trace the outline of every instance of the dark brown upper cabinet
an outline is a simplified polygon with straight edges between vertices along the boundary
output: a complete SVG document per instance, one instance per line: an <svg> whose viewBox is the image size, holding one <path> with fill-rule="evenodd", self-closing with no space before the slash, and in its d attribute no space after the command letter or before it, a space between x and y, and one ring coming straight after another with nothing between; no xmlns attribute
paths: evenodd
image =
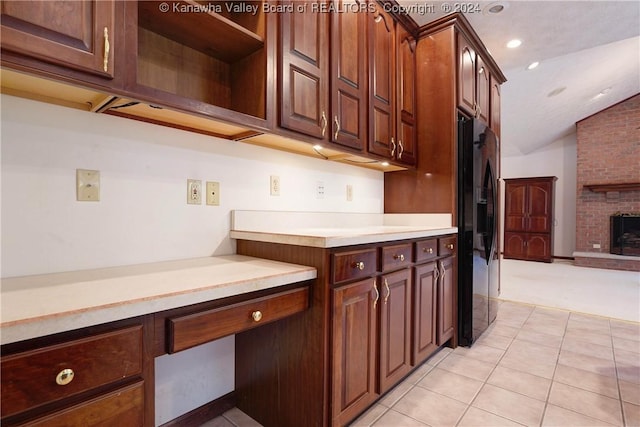
<svg viewBox="0 0 640 427"><path fill-rule="evenodd" d="M415 40L385 12L383 8L376 4L376 11L369 14L369 140L368 151L393 161L413 166L416 160L415 147Z"/></svg>
<svg viewBox="0 0 640 427"><path fill-rule="evenodd" d="M1 44L3 52L3 63L7 61L6 53L16 54L73 70L108 79L113 78L115 68L114 53L122 46L116 46L115 35L120 30L121 20L116 20L116 4L115 0L73 1L1 1Z"/></svg>
<svg viewBox="0 0 640 427"><path fill-rule="evenodd" d="M496 134L499 138L500 134L501 122L500 123L501 86L500 82L492 74L490 77L490 118L489 123L490 127Z"/></svg>
<svg viewBox="0 0 640 427"><path fill-rule="evenodd" d="M190 0L166 3L159 1L141 1L129 9L132 15L137 15L136 44L131 59L137 63L134 82L129 88L132 92L143 95L144 99L168 106L192 111L209 116L265 127L269 109L267 105L272 75L269 58L275 54L273 47L276 14L264 12L263 1L211 1L204 10L203 4Z"/></svg>
<svg viewBox="0 0 640 427"><path fill-rule="evenodd" d="M478 55L476 59L477 61L476 77L477 93L477 118L489 125L490 115L490 102L491 80L490 73L482 58Z"/></svg>
<svg viewBox="0 0 640 427"><path fill-rule="evenodd" d="M368 152L387 158L394 158L397 150L397 144L395 132L395 116L396 112L394 107L395 85L395 47L395 23L391 16L376 4L376 12L369 14L369 62L370 66L369 115L369 124L370 134Z"/></svg>
<svg viewBox="0 0 640 427"><path fill-rule="evenodd" d="M458 106L466 112L475 116L477 103L476 102L476 54L475 50L468 41L462 34L458 34L457 39L457 54L458 72Z"/></svg>
<svg viewBox="0 0 640 427"><path fill-rule="evenodd" d="M329 14L313 8L294 9L296 2L285 0L280 3L287 11L279 14L280 22L281 52L279 68L280 94L279 100L280 126L287 129L323 139L328 135L330 118L328 74L329 66Z"/></svg>
<svg viewBox="0 0 640 427"><path fill-rule="evenodd" d="M340 13L331 13L331 134L330 139L333 143L363 151L367 138L367 91L368 87L367 60L367 14L360 10L366 10L366 2L357 0L337 0L332 3Z"/></svg>
<svg viewBox="0 0 640 427"><path fill-rule="evenodd" d="M457 39L458 65L458 107L472 116L481 120L489 125L490 117L491 73L484 60L477 52L468 40L462 33L458 33Z"/></svg>
<svg viewBox="0 0 640 427"><path fill-rule="evenodd" d="M415 95L416 69L416 40L402 26L398 25L397 30L397 81L396 103L397 109L397 133L398 145L396 153L396 157L398 161L406 165L415 166L417 159L416 116L416 99Z"/></svg>

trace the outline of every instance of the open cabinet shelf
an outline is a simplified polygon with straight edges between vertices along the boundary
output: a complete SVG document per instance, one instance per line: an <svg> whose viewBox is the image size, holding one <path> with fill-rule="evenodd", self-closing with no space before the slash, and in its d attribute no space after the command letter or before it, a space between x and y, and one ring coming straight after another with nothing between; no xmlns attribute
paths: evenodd
<svg viewBox="0 0 640 427"><path fill-rule="evenodd" d="M262 2L245 2L255 7L256 13L234 13L228 8L241 7L242 2L206 2L184 1L175 2L141 1L138 5L138 49L137 84L151 89L155 96L170 98L181 97L187 102L201 102L266 120L267 50L265 39L265 17L261 7Z"/></svg>

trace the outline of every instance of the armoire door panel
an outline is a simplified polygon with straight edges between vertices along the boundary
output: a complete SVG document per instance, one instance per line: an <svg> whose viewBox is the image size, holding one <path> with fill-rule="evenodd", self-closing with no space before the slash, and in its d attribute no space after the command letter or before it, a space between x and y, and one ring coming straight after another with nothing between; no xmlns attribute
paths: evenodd
<svg viewBox="0 0 640 427"><path fill-rule="evenodd" d="M530 232L548 232L551 226L550 221L553 219L550 217L551 203L550 192L551 194L551 183L542 183L529 186L529 216L530 220L529 229Z"/></svg>
<svg viewBox="0 0 640 427"><path fill-rule="evenodd" d="M512 185L507 188L505 196L505 214L504 225L506 231L522 231L526 230L527 224L526 220L527 214L527 196L526 191L527 187L524 185Z"/></svg>

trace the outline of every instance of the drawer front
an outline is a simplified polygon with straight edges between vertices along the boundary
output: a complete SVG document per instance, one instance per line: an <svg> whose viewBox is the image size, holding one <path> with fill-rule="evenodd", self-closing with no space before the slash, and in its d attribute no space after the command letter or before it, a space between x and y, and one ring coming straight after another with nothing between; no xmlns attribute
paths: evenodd
<svg viewBox="0 0 640 427"><path fill-rule="evenodd" d="M143 342L143 329L140 325L47 347L4 357L1 362L1 405L3 417L70 396L129 377L142 374Z"/></svg>
<svg viewBox="0 0 640 427"><path fill-rule="evenodd" d="M439 238L439 256L445 256L455 254L457 250L456 237L452 235L452 237Z"/></svg>
<svg viewBox="0 0 640 427"><path fill-rule="evenodd" d="M100 396L96 398L57 412L28 423L29 426L63 427L82 427L99 425L104 426L144 426L144 396L143 381Z"/></svg>
<svg viewBox="0 0 640 427"><path fill-rule="evenodd" d="M415 247L415 261L419 263L422 262L437 258L438 254L438 239L430 239L427 240L416 242Z"/></svg>
<svg viewBox="0 0 640 427"><path fill-rule="evenodd" d="M405 244L381 247L381 269L383 272L390 271L405 267L411 264L412 260L412 245L409 243Z"/></svg>
<svg viewBox="0 0 640 427"><path fill-rule="evenodd" d="M173 353L183 350L268 323L306 310L309 306L309 286L303 287L227 306L173 318L168 320L169 334L169 353Z"/></svg>
<svg viewBox="0 0 640 427"><path fill-rule="evenodd" d="M371 276L375 274L377 270L377 248L371 248L371 249L337 253L332 255L332 274L331 281L335 284Z"/></svg>

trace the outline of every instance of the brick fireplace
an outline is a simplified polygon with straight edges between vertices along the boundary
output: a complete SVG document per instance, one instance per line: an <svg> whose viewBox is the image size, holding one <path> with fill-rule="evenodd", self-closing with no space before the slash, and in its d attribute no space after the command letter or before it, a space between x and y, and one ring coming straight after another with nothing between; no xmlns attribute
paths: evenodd
<svg viewBox="0 0 640 427"><path fill-rule="evenodd" d="M622 213L640 213L640 95L636 95L589 117L577 122L577 157L576 248L574 255L576 265L591 267L640 271L640 256L611 254L611 216Z"/></svg>

